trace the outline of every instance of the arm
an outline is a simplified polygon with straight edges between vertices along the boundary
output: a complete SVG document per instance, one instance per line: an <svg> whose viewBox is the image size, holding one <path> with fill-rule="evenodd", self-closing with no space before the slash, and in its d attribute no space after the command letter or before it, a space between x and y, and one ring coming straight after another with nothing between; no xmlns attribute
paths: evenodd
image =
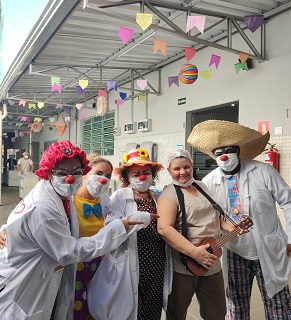
<svg viewBox="0 0 291 320"><path fill-rule="evenodd" d="M174 227L178 208L169 198L163 198L158 201L157 212L160 217L157 221L157 226L158 232L162 237L171 247L180 252L194 259L198 262L205 268L208 270L214 265L218 258L214 255L207 252L206 250L211 245L202 245L198 247L195 246L178 232Z"/></svg>
<svg viewBox="0 0 291 320"><path fill-rule="evenodd" d="M21 170L21 165L19 164L17 164L17 168L19 173L23 174L23 172Z"/></svg>
<svg viewBox="0 0 291 320"><path fill-rule="evenodd" d="M30 173L33 173L34 171L34 164L32 162L31 167Z"/></svg>

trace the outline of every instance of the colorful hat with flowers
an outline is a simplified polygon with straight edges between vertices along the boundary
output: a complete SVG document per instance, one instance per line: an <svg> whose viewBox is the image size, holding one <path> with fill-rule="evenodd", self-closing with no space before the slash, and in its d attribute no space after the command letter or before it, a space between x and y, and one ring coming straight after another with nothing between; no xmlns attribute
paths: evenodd
<svg viewBox="0 0 291 320"><path fill-rule="evenodd" d="M150 161L149 154L147 150L143 148L139 148L141 149L133 149L131 150L127 153L125 153L123 159L124 163L120 167L114 168L114 174L118 176L120 176L121 172L127 167L131 166L135 164L140 166L149 165L154 166L157 168L157 172L158 171L164 168L162 164L157 162L154 162Z"/></svg>

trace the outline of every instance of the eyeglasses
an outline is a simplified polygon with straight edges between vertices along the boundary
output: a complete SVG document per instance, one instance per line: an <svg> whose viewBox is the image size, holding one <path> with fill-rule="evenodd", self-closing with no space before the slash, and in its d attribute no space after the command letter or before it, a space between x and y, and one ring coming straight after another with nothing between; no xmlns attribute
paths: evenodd
<svg viewBox="0 0 291 320"><path fill-rule="evenodd" d="M64 177L69 175L76 176L78 177L83 175L84 169L80 168L74 170L70 173L69 171L63 169L59 169L51 170L52 175L58 176L60 177Z"/></svg>

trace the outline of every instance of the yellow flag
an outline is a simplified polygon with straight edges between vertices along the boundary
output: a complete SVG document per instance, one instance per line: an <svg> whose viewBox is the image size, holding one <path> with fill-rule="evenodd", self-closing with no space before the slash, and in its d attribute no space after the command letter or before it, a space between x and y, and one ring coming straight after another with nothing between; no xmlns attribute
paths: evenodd
<svg viewBox="0 0 291 320"><path fill-rule="evenodd" d="M36 109L36 104L32 103L29 103L28 106L29 109Z"/></svg>
<svg viewBox="0 0 291 320"><path fill-rule="evenodd" d="M38 102L38 104L37 104L39 109L43 108L44 107L44 103L42 102Z"/></svg>
<svg viewBox="0 0 291 320"><path fill-rule="evenodd" d="M138 102L142 102L141 101L145 102L146 100L146 96L144 95L139 95L138 98Z"/></svg>
<svg viewBox="0 0 291 320"><path fill-rule="evenodd" d="M208 70L206 71L202 71L201 74L202 78L206 79L204 80L209 80L211 78L212 74L212 70Z"/></svg>
<svg viewBox="0 0 291 320"><path fill-rule="evenodd" d="M85 80L79 80L79 86L84 90L88 85L88 80L84 79Z"/></svg>
<svg viewBox="0 0 291 320"><path fill-rule="evenodd" d="M150 26L152 24L153 14L147 14L141 13L137 13L136 16L136 21L140 27L144 30Z"/></svg>

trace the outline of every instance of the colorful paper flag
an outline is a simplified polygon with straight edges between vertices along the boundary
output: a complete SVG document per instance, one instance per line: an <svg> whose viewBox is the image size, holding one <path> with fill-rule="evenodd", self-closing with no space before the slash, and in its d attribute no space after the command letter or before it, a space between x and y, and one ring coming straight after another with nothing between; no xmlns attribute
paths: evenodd
<svg viewBox="0 0 291 320"><path fill-rule="evenodd" d="M15 103L15 101L9 99L8 102L10 106L14 105Z"/></svg>
<svg viewBox="0 0 291 320"><path fill-rule="evenodd" d="M66 118L65 116L65 121L66 121L70 122L70 118L71 119L68 115Z"/></svg>
<svg viewBox="0 0 291 320"><path fill-rule="evenodd" d="M22 106L20 105L25 106L26 104L26 100L19 100L19 106Z"/></svg>
<svg viewBox="0 0 291 320"><path fill-rule="evenodd" d="M57 91L60 93L61 93L61 86L60 86L57 84L53 84L51 90L52 92Z"/></svg>
<svg viewBox="0 0 291 320"><path fill-rule="evenodd" d="M244 19L244 23L247 28L252 32L254 33L259 27L261 27L264 22L264 16L262 15L253 15L249 16L245 16Z"/></svg>
<svg viewBox="0 0 291 320"><path fill-rule="evenodd" d="M65 111L67 114L71 114L71 108L66 108Z"/></svg>
<svg viewBox="0 0 291 320"><path fill-rule="evenodd" d="M54 122L55 118L54 120L54 117L50 117L49 120L50 122Z"/></svg>
<svg viewBox="0 0 291 320"><path fill-rule="evenodd" d="M166 48L167 42L164 40L155 40L154 43L154 53L155 53L160 50L165 57L166 55Z"/></svg>
<svg viewBox="0 0 291 320"><path fill-rule="evenodd" d="M76 106L76 107L79 111L83 106L83 104L81 103L77 103Z"/></svg>
<svg viewBox="0 0 291 320"><path fill-rule="evenodd" d="M193 48L185 48L184 50L184 54L187 60L188 61L192 59L195 55L196 54L196 50Z"/></svg>
<svg viewBox="0 0 291 320"><path fill-rule="evenodd" d="M44 103L42 102L38 102L37 104L39 109L43 108L44 107Z"/></svg>
<svg viewBox="0 0 291 320"><path fill-rule="evenodd" d="M212 70L205 70L207 71L202 71L201 73L201 77L205 79L205 80L209 80L211 78L212 74Z"/></svg>
<svg viewBox="0 0 291 320"><path fill-rule="evenodd" d="M57 84L59 87L60 85L60 77L51 77L51 85L54 86L52 85Z"/></svg>
<svg viewBox="0 0 291 320"><path fill-rule="evenodd" d="M140 26L142 30L144 30L150 26L152 24L153 14L137 13L136 16L136 21L139 26Z"/></svg>
<svg viewBox="0 0 291 320"><path fill-rule="evenodd" d="M147 80L143 79L138 79L137 82L137 86L142 90L144 90L147 85Z"/></svg>
<svg viewBox="0 0 291 320"><path fill-rule="evenodd" d="M117 81L116 81L110 80L112 81L107 81L107 91L111 90L109 89L115 89L113 90L117 91Z"/></svg>
<svg viewBox="0 0 291 320"><path fill-rule="evenodd" d="M146 102L146 96L144 95L139 95L138 98L138 102Z"/></svg>
<svg viewBox="0 0 291 320"><path fill-rule="evenodd" d="M34 103L29 103L28 106L29 109L36 109L36 104Z"/></svg>
<svg viewBox="0 0 291 320"><path fill-rule="evenodd" d="M63 108L63 104L58 103L56 106L56 109L62 109Z"/></svg>
<svg viewBox="0 0 291 320"><path fill-rule="evenodd" d="M76 92L77 90L78 94L83 94L85 92L82 88L81 86L77 85L76 88Z"/></svg>
<svg viewBox="0 0 291 320"><path fill-rule="evenodd" d="M168 86L171 87L172 85L173 84L177 84L175 85L179 86L179 80L178 76L170 76L172 77L168 77Z"/></svg>
<svg viewBox="0 0 291 320"><path fill-rule="evenodd" d="M242 52L240 52L240 54L239 58L241 62L245 62L248 58L248 53Z"/></svg>
<svg viewBox="0 0 291 320"><path fill-rule="evenodd" d="M79 81L79 85L83 90L88 86L89 82L87 79L82 79L80 80Z"/></svg>
<svg viewBox="0 0 291 320"><path fill-rule="evenodd" d="M125 44L133 38L133 30L128 28L123 27L119 27L119 36L122 42Z"/></svg>
<svg viewBox="0 0 291 320"><path fill-rule="evenodd" d="M98 92L98 97L101 96L102 96L106 97L107 95L107 91L102 89L99 89Z"/></svg>
<svg viewBox="0 0 291 320"><path fill-rule="evenodd" d="M201 34L203 34L205 25L205 21L206 17L204 16L187 16L186 31L187 32L191 30L194 26L198 29Z"/></svg>
<svg viewBox="0 0 291 320"><path fill-rule="evenodd" d="M236 73L238 74L241 69L247 71L248 71L248 68L246 60L245 62L241 63L237 63L233 66L235 66Z"/></svg>
<svg viewBox="0 0 291 320"><path fill-rule="evenodd" d="M124 100L120 99L119 98L116 102L120 107L124 102Z"/></svg>
<svg viewBox="0 0 291 320"><path fill-rule="evenodd" d="M123 92L120 92L119 94L121 99L123 100L127 97L127 93Z"/></svg>
<svg viewBox="0 0 291 320"><path fill-rule="evenodd" d="M220 63L221 57L217 55L213 54L212 54L209 65L209 67L213 64L215 64L216 68L217 69Z"/></svg>

